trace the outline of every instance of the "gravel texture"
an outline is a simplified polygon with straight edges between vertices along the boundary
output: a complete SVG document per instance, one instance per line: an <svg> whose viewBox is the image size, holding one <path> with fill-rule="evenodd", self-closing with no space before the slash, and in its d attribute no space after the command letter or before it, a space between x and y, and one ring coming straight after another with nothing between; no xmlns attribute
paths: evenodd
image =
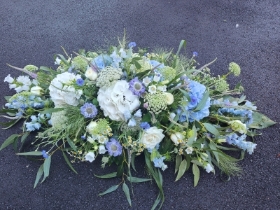
<svg viewBox="0 0 280 210"><path fill-rule="evenodd" d="M82 0L78 1L70 0L50 1L36 0L22 1L10 0L1 0L0 25L0 77L2 81L7 74L18 76L18 72L6 66L6 62L21 68L28 64L53 66L53 54L62 53L61 45L69 52L76 51L80 48L91 49L98 49L116 42L118 36L122 36L124 28L130 40L136 42L138 46L153 49L158 47L177 48L181 39L187 40L187 53L190 57L194 50L199 53L198 62L202 65L218 57L210 69L217 75L227 72L229 62L234 61L241 65L242 73L239 78L229 78L232 85L241 79L248 99L257 103L258 109L275 121L280 122L280 74L280 5L279 0L166 0L139 0L135 1L119 0ZM100 162L76 164L77 175L70 171L61 154L56 155L52 159L50 178L33 190L33 186L39 163L15 155L13 149L9 147L0 152L0 209L113 209L150 209L157 195L155 183L145 183L134 186L133 206L130 208L121 189L115 193L99 198L98 193L119 182L119 179L105 180L96 178L92 175L112 172L114 168L101 169ZM175 182L174 165L169 163L169 169L163 173L166 200L162 209L280 209L280 160L277 156L280 152L280 126L277 124L263 131L263 135L256 138L257 148L252 156L246 155L245 159L240 163L244 170L242 177L234 177L228 182L220 181L219 172L215 175L202 172L200 181L197 187L193 188L193 177L191 172L186 173L180 181ZM11 134L20 132L19 126L9 130L1 130L0 141L4 141ZM7 85L2 82L0 102L1 106L5 103L3 96L12 94ZM138 176L145 177L144 160L140 157L138 161Z"/></svg>

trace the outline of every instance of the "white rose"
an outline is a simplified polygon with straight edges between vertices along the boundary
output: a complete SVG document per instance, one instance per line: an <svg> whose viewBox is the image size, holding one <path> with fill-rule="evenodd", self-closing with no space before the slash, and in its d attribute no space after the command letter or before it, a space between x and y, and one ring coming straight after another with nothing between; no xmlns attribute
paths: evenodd
<svg viewBox="0 0 280 210"><path fill-rule="evenodd" d="M85 155L85 160L91 162L93 162L95 160L95 156L94 152L91 151L89 152Z"/></svg>
<svg viewBox="0 0 280 210"><path fill-rule="evenodd" d="M35 95L41 96L42 94L43 89L42 88L38 86L35 86L31 88L30 92Z"/></svg>
<svg viewBox="0 0 280 210"><path fill-rule="evenodd" d="M93 81L96 80L96 79L98 75L96 71L95 71L90 67L86 70L85 75L88 79L89 79Z"/></svg>
<svg viewBox="0 0 280 210"><path fill-rule="evenodd" d="M114 83L109 87L105 88L100 88L99 90L97 99L99 103L100 107L103 111L103 112L106 117L108 116L111 120L118 121L126 121L125 114L125 113L130 112L130 113L136 110L140 106L140 102L137 96L132 93L129 89L129 83L123 80L121 80Z"/></svg>
<svg viewBox="0 0 280 210"><path fill-rule="evenodd" d="M180 140L181 142L184 138L183 134L179 132L177 132L175 133L170 136L171 139L174 143L176 145L180 143Z"/></svg>
<svg viewBox="0 0 280 210"><path fill-rule="evenodd" d="M99 148L99 154L105 154L106 152L105 146L104 145L100 145Z"/></svg>
<svg viewBox="0 0 280 210"><path fill-rule="evenodd" d="M145 145L145 148L150 149L154 149L154 147L162 141L165 136L164 137L163 130L161 129L156 128L158 127L150 127L150 128L145 130L140 141L142 143Z"/></svg>
<svg viewBox="0 0 280 210"><path fill-rule="evenodd" d="M166 97L166 101L167 105L171 105L174 101L174 97L171 93L167 92L164 92L164 94Z"/></svg>

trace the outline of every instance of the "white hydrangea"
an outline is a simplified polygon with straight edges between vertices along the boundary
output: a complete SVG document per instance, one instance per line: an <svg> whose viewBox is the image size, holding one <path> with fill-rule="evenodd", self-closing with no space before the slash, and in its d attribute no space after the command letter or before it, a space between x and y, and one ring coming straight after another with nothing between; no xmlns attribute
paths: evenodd
<svg viewBox="0 0 280 210"><path fill-rule="evenodd" d="M79 102L80 101L78 101L82 94L82 90L76 90L72 84L76 82L76 80L81 78L81 76L80 75L76 75L72 73L66 72L57 75L52 81L49 87L50 93L51 98L55 105L56 106L64 106L68 104L68 105L77 106Z"/></svg>
<svg viewBox="0 0 280 210"><path fill-rule="evenodd" d="M113 83L107 88L100 88L98 94L97 100L98 100L100 107L103 111L104 115L109 117L111 120L120 121L124 121L126 120L124 115L128 110L130 113L134 111L140 106L140 102L137 96L132 93L129 89L129 84L127 81L123 80L119 80L119 81Z"/></svg>

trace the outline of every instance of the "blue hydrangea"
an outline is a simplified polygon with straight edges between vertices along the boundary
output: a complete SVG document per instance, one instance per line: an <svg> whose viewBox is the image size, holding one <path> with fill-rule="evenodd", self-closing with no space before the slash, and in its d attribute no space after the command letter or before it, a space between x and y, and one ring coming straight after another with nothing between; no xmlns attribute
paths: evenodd
<svg viewBox="0 0 280 210"><path fill-rule="evenodd" d="M98 69L101 70L107 66L110 66L112 64L113 60L110 56L105 54L106 55L102 54L98 56L93 59L91 63L95 66L97 66Z"/></svg>
<svg viewBox="0 0 280 210"><path fill-rule="evenodd" d="M84 80L80 78L76 80L76 84L79 86L83 86L84 84Z"/></svg>

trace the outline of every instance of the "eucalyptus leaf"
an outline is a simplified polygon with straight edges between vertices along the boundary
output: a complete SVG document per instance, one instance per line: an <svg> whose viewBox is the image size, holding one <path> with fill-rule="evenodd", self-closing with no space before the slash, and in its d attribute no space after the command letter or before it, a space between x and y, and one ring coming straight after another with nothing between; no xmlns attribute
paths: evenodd
<svg viewBox="0 0 280 210"><path fill-rule="evenodd" d="M181 163L179 167L179 170L175 181L178 181L184 174L187 168L187 161L184 159Z"/></svg>
<svg viewBox="0 0 280 210"><path fill-rule="evenodd" d="M128 202L130 206L132 206L131 202L130 193L129 189L125 182L123 182L122 188L126 196Z"/></svg>
<svg viewBox="0 0 280 210"><path fill-rule="evenodd" d="M185 48L187 43L185 40L181 40L181 41L178 48L176 55L178 56L180 52L183 47Z"/></svg>
<svg viewBox="0 0 280 210"><path fill-rule="evenodd" d="M194 111L199 111L204 108L209 98L209 93L210 92L206 91L205 92L203 95L203 97L197 106Z"/></svg>
<svg viewBox="0 0 280 210"><path fill-rule="evenodd" d="M21 155L32 156L42 156L42 152L40 151L33 151L31 152L17 153L17 155Z"/></svg>
<svg viewBox="0 0 280 210"><path fill-rule="evenodd" d="M118 185L113 185L113 186L109 188L105 191L99 194L99 196L103 196L104 195L112 192L116 190L118 190L116 189L120 186Z"/></svg>
<svg viewBox="0 0 280 210"><path fill-rule="evenodd" d="M34 185L34 187L35 189L37 185L44 172L43 167L44 164L42 164L39 168L37 173Z"/></svg>
<svg viewBox="0 0 280 210"><path fill-rule="evenodd" d="M195 164L193 164L192 171L193 171L194 179L194 186L197 186L200 176L200 172L199 167Z"/></svg>
<svg viewBox="0 0 280 210"><path fill-rule="evenodd" d="M11 136L6 139L3 143L0 148L0 151L11 144L15 143L13 142L16 141L19 136L18 134L12 134Z"/></svg>
<svg viewBox="0 0 280 210"><path fill-rule="evenodd" d="M127 177L128 181L129 181L133 183L137 183L151 181L152 179L145 178L141 178L129 176Z"/></svg>
<svg viewBox="0 0 280 210"><path fill-rule="evenodd" d="M131 155L131 165L134 170L135 172L136 170L135 163L135 159L136 155L137 154L133 153Z"/></svg>
<svg viewBox="0 0 280 210"><path fill-rule="evenodd" d="M23 134L21 138L21 143L23 143L29 135L31 133L27 132Z"/></svg>
<svg viewBox="0 0 280 210"><path fill-rule="evenodd" d="M61 150L64 158L67 164L70 168L71 170L77 174L79 174L77 172L73 167L66 154Z"/></svg>
<svg viewBox="0 0 280 210"><path fill-rule="evenodd" d="M182 161L182 155L177 154L176 157L176 163L175 168L175 172L176 174L179 169L179 167Z"/></svg>
<svg viewBox="0 0 280 210"><path fill-rule="evenodd" d="M262 114L258 112L253 112L253 124L252 122L249 126L249 128L261 129L266 128L272 125L276 124L277 123L273 121L263 114Z"/></svg>
<svg viewBox="0 0 280 210"><path fill-rule="evenodd" d="M209 146L212 151L211 151L214 155L218 163L219 163L219 155L217 151L218 150L216 146L212 141L211 143L210 141Z"/></svg>
<svg viewBox="0 0 280 210"><path fill-rule="evenodd" d="M44 177L42 181L41 182L41 183L44 182L44 181L49 175L51 160L51 156L47 156L49 157L47 159L46 157L43 165Z"/></svg>
<svg viewBox="0 0 280 210"><path fill-rule="evenodd" d="M117 177L117 172L112 172L114 173L111 173L103 175L96 175L94 174L95 177L109 179L107 178L112 178Z"/></svg>
<svg viewBox="0 0 280 210"><path fill-rule="evenodd" d="M67 136L67 138L66 138L68 143L73 150L76 151L77 151L77 148L73 141Z"/></svg>
<svg viewBox="0 0 280 210"><path fill-rule="evenodd" d="M64 110L64 108L47 108L49 109L45 109L45 110L40 112L40 114L45 114L49 113L58 112Z"/></svg>
<svg viewBox="0 0 280 210"><path fill-rule="evenodd" d="M220 135L219 131L216 129L216 127L209 123L203 123L203 124L207 130L208 131L213 134L214 134L217 139Z"/></svg>

